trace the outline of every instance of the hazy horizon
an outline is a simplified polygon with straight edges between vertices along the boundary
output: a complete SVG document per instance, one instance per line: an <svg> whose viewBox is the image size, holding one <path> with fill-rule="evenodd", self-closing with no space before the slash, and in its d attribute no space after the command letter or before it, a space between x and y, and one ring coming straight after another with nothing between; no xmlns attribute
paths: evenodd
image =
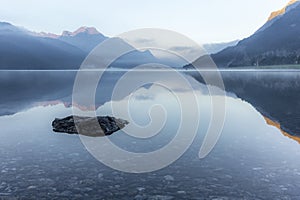
<svg viewBox="0 0 300 200"><path fill-rule="evenodd" d="M261 1L256 0L247 2L235 0L221 1L203 1L189 0L184 3L180 2L166 1L157 3L156 1L146 2L142 2L134 0L124 2L110 1L97 1L93 0L88 2L74 1L72 3L55 0L45 2L35 0L21 1L12 0L10 1L1 1L0 14L0 21L4 21L38 32L48 32L58 34L65 30L73 31L82 26L92 26L98 29L102 33L108 36L114 36L130 30L142 28L161 28L173 30L181 33L200 43L211 43L232 41L238 39L242 39L249 36L265 23L271 12L279 9L288 3L288 0L279 0L275 2L271 0Z"/></svg>

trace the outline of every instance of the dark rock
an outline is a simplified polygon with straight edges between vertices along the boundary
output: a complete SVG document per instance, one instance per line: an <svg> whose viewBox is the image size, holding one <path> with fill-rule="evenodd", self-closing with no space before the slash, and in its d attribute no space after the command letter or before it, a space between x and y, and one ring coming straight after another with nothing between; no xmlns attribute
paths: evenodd
<svg viewBox="0 0 300 200"><path fill-rule="evenodd" d="M78 134L95 137L110 135L115 132L125 127L128 123L126 120L121 119L117 119L113 117L107 116L89 117L69 116L67 117L62 119L58 119L56 118L52 123L53 131L56 132L61 132L71 134Z"/></svg>

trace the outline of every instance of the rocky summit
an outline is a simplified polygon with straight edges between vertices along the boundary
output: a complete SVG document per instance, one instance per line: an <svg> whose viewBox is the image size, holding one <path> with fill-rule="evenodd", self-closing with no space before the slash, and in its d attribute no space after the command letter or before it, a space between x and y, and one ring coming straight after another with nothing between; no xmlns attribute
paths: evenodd
<svg viewBox="0 0 300 200"><path fill-rule="evenodd" d="M118 131L125 127L128 123L126 120L114 118L115 117L105 116L89 117L73 116L69 116L62 119L60 119L56 118L52 123L53 131L55 132L59 132L71 134L79 134L92 137L98 137L110 135L117 131Z"/></svg>

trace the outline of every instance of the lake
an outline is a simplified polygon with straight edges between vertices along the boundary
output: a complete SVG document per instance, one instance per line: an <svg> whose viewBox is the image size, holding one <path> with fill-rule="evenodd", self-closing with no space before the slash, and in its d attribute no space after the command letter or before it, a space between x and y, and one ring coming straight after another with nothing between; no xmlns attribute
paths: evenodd
<svg viewBox="0 0 300 200"><path fill-rule="evenodd" d="M111 71L105 74L98 85L95 97L96 111L97 115L113 115L128 120L129 124L126 128L106 138L87 138L83 136L54 133L50 123L56 118L61 118L72 114L77 108L71 108L73 87L76 71L7 71L0 74L0 89L1 93L0 116L1 137L0 144L0 198L23 198L80 199L84 198L95 199L222 199L300 199L298 185L300 178L300 146L297 140L299 105L300 72L296 71L289 72L279 71L256 72L230 71L221 72L227 93L224 97L224 111L218 110L224 117L220 137L208 155L199 159L199 152L211 124L214 106L212 99L219 99L222 93L221 89L211 86L207 87L199 75L188 71L184 76L191 86L190 90L172 79L168 80L163 72L137 72L129 79L134 82L151 76L155 76L172 84L170 89L160 84L146 84L134 90L130 95L121 94L112 99L114 85L126 72ZM143 155L163 148L175 139L181 125L187 127L182 131L183 139L170 149L174 154L162 154L149 162L154 167L175 155L177 148L189 144L178 158L168 165L159 169L145 173L127 173L112 168L121 168L129 160L115 159L107 140L126 151ZM99 162L96 158L112 159L113 167L106 166L111 162ZM277 122L282 125L282 129L275 127ZM184 136L192 142L184 141ZM97 157L97 153L107 157ZM214 91L210 96L209 90ZM84 110L85 114L91 110ZM135 163L142 166L144 163Z"/></svg>

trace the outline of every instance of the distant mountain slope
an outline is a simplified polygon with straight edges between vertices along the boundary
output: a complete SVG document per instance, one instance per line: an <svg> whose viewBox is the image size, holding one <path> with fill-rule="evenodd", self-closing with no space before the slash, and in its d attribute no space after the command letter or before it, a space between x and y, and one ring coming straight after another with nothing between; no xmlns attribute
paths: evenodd
<svg viewBox="0 0 300 200"><path fill-rule="evenodd" d="M0 69L59 69L63 67L67 69L78 68L85 55L83 51L76 47L59 40L50 38L44 38L32 36L29 32L5 22L0 22Z"/></svg>
<svg viewBox="0 0 300 200"><path fill-rule="evenodd" d="M236 40L234 41L228 42L218 43L204 44L203 46L207 53L212 54L217 53L223 50L228 47L235 46L239 41L240 40Z"/></svg>
<svg viewBox="0 0 300 200"><path fill-rule="evenodd" d="M64 31L62 35L58 37L58 39L65 42L75 46L81 49L86 52L90 52L93 49L99 44L108 38L96 30L95 28L91 27L82 27L80 28L74 32L72 32Z"/></svg>
<svg viewBox="0 0 300 200"><path fill-rule="evenodd" d="M152 55L152 54L149 50L143 51L136 50L135 48L120 38L111 38L110 41L112 48L107 50L108 55L109 53L114 54L115 48L126 49L131 49L132 51L126 54L122 55L116 60L112 63L112 67L123 68L132 68L136 66L145 64L154 63L162 63L162 60L159 59Z"/></svg>
<svg viewBox="0 0 300 200"><path fill-rule="evenodd" d="M141 51L135 50L135 48L120 38L110 38L105 36L92 27L82 27L73 32L65 31L61 34L63 35L56 37L60 40L75 46L83 50L88 54L92 50L101 43L107 39L111 39L110 43L114 45L112 45L111 49L107 49L107 53L113 54L116 48L132 49L133 51L125 55L120 56L120 58L113 62L112 66L120 68L131 68L138 65L149 63L158 63L163 62L158 59L149 51Z"/></svg>
<svg viewBox="0 0 300 200"><path fill-rule="evenodd" d="M229 47L218 53L210 55L212 58L219 67L236 67L264 65L273 65L296 64L300 63L300 5L299 1L293 1L282 11L277 13L277 15L273 14L268 22L264 26L251 36L241 41L235 47ZM200 64L207 57L202 57L197 60Z"/></svg>
<svg viewBox="0 0 300 200"><path fill-rule="evenodd" d="M78 69L83 61L92 49L108 38L99 32L94 28L86 27L82 27L74 32L64 31L62 35L58 35L50 33L35 33L22 28L17 27L5 22L0 22L0 69L32 69L36 70L53 69ZM116 48L129 47L126 49L132 49L132 52L122 56L113 63L112 67L127 68L131 68L137 65L148 63L158 63L161 61L153 56L150 51L140 51L136 50L126 42L119 38L114 38L115 44L111 49L107 49L106 51L114 53Z"/></svg>

